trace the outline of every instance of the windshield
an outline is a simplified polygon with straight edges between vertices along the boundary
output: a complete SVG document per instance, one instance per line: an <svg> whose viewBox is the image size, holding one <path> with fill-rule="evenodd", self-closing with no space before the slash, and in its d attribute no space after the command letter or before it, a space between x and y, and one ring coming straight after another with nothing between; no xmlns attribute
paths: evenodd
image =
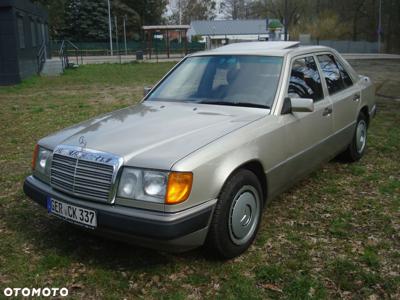
<svg viewBox="0 0 400 300"><path fill-rule="evenodd" d="M271 108L277 88L283 59L282 57L262 56L232 55L216 55L214 56L206 56L190 57L183 61L148 97L147 100L154 101L178 101L212 104Z"/></svg>

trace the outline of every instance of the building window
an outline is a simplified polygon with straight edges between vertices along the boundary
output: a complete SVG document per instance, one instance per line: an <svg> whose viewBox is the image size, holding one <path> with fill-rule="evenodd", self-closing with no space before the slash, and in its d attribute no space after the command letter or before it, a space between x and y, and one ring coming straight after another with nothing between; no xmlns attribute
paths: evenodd
<svg viewBox="0 0 400 300"><path fill-rule="evenodd" d="M38 44L41 45L42 41L42 37L40 27L40 23L38 23L40 22L36 23L37 28L36 33L37 31L38 40Z"/></svg>
<svg viewBox="0 0 400 300"><path fill-rule="evenodd" d="M35 23L32 19L30 23L31 31L32 43L32 47L36 47L37 46L37 42L36 29Z"/></svg>
<svg viewBox="0 0 400 300"><path fill-rule="evenodd" d="M25 38L24 25L24 21L22 16L18 16L17 19L18 32L19 38L19 45L21 49L24 49L25 47Z"/></svg>
<svg viewBox="0 0 400 300"><path fill-rule="evenodd" d="M49 40L49 31L48 24L45 24L45 31L46 41L48 44Z"/></svg>
<svg viewBox="0 0 400 300"><path fill-rule="evenodd" d="M45 33L45 27L43 23L41 25L41 29L42 43L45 43L46 42Z"/></svg>

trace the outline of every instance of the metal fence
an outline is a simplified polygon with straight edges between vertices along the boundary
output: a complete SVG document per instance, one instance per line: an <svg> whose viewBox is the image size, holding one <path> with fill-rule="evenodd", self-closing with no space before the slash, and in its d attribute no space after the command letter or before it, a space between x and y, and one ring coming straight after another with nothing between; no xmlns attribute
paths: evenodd
<svg viewBox="0 0 400 300"><path fill-rule="evenodd" d="M72 41L80 50L83 56L106 56L110 55L110 44L106 42L80 42ZM119 54L124 55L124 54L133 55L138 51L142 51L146 54L149 50L146 41L128 41L125 50L125 45L123 42L118 44L118 48L116 43L113 43L114 54L117 55ZM152 43L152 53L161 55L167 53L167 46L165 41L155 40ZM182 42L170 42L170 53L173 54L180 55L178 54L185 55L185 44ZM196 42L192 42L187 44L187 51L190 53L202 50L204 50L205 44ZM61 46L61 41L54 40L50 42L53 53L57 53Z"/></svg>
<svg viewBox="0 0 400 300"><path fill-rule="evenodd" d="M319 43L315 40L301 41L302 45L321 45L330 47L335 49L341 53L378 53L378 43L376 42L361 41L333 40L320 40Z"/></svg>

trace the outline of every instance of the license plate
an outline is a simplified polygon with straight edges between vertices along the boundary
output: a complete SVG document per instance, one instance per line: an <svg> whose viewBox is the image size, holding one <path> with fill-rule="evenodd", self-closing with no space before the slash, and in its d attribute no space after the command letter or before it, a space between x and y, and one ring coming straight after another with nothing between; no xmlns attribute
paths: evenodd
<svg viewBox="0 0 400 300"><path fill-rule="evenodd" d="M47 200L47 204L48 212L51 214L61 218L67 221L80 225L91 228L95 228L97 225L97 220L96 211L87 209L76 206L48 197Z"/></svg>

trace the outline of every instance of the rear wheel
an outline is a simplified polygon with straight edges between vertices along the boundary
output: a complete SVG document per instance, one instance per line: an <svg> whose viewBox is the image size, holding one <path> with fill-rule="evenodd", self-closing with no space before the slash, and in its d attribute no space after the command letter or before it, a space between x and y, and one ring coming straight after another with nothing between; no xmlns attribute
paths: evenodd
<svg viewBox="0 0 400 300"><path fill-rule="evenodd" d="M262 191L260 183L255 174L248 170L243 169L238 171L229 178L222 190L216 206L206 242L206 246L211 254L226 259L235 257L246 251L253 241L258 230L261 218L262 210Z"/></svg>
<svg viewBox="0 0 400 300"><path fill-rule="evenodd" d="M342 158L349 162L353 162L357 161L364 155L367 143L367 132L368 128L367 117L363 112L360 112L357 122L355 132L352 140L348 147L341 155Z"/></svg>

